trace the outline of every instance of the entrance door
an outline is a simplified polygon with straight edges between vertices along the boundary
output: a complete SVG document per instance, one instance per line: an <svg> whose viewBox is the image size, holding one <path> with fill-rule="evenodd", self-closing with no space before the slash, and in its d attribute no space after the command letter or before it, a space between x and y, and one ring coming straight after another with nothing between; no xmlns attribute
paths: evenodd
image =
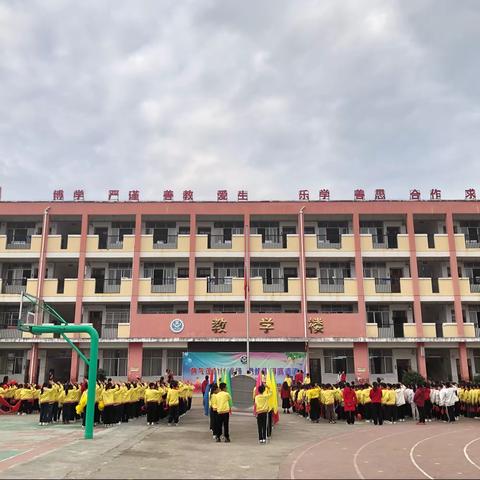
<svg viewBox="0 0 480 480"><path fill-rule="evenodd" d="M411 360L409 359L397 359L396 361L398 380L398 382L402 383L402 380L404 373L410 371L411 369Z"/></svg>
<svg viewBox="0 0 480 480"><path fill-rule="evenodd" d="M101 249L107 249L108 239L108 227L95 227L94 230L94 234L99 236L99 241L98 248Z"/></svg>
<svg viewBox="0 0 480 480"><path fill-rule="evenodd" d="M320 359L314 358L313 358L309 360L310 375L312 383L316 383L320 384L321 382L321 363Z"/></svg>
<svg viewBox="0 0 480 480"><path fill-rule="evenodd" d="M391 292L394 293L399 293L401 292L400 279L403 275L403 269L401 268L391 268L390 270Z"/></svg>
<svg viewBox="0 0 480 480"><path fill-rule="evenodd" d="M286 226L282 228L282 246L283 248L287 248L287 235L290 234L295 234L296 232L296 227L292 226Z"/></svg>
<svg viewBox="0 0 480 480"><path fill-rule="evenodd" d="M387 235L387 247L390 248L398 248L398 241L397 236L400 232L400 228L398 227L387 227L386 231Z"/></svg>
<svg viewBox="0 0 480 480"><path fill-rule="evenodd" d="M101 268L94 268L92 269L91 278L95 278L95 293L104 293L105 275L105 269Z"/></svg>
<svg viewBox="0 0 480 480"><path fill-rule="evenodd" d="M284 292L288 292L288 279L291 278L297 278L298 274L297 269L294 267L290 268L284 268Z"/></svg>
<svg viewBox="0 0 480 480"><path fill-rule="evenodd" d="M89 314L89 323L91 323L93 327L97 330L99 337L101 337L102 331L102 326L103 312L101 311L90 311Z"/></svg>
<svg viewBox="0 0 480 480"><path fill-rule="evenodd" d="M394 337L397 338L404 338L404 329L403 325L408 322L407 321L406 312L404 311L393 311L392 313L392 317L394 332Z"/></svg>
<svg viewBox="0 0 480 480"><path fill-rule="evenodd" d="M46 363L46 377L52 376L55 381L58 381L63 383L68 381L70 379L71 357L71 350L52 350L47 350Z"/></svg>

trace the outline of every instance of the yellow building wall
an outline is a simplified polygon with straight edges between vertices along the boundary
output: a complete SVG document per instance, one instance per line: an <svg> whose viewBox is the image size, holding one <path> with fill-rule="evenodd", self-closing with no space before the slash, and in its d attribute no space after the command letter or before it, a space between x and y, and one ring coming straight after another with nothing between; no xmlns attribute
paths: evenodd
<svg viewBox="0 0 480 480"><path fill-rule="evenodd" d="M434 323L423 323L423 336L426 338L436 338L436 328Z"/></svg>
<svg viewBox="0 0 480 480"><path fill-rule="evenodd" d="M455 323L443 323L443 336L446 337L458 337L458 333L457 324Z"/></svg>
<svg viewBox="0 0 480 480"><path fill-rule="evenodd" d="M439 293L440 295L449 296L453 296L453 282L451 278L440 278L438 279L439 289Z"/></svg>
<svg viewBox="0 0 480 480"><path fill-rule="evenodd" d="M417 334L416 327L415 323L405 323L403 324L404 332L404 336L407 338L413 338L417 337Z"/></svg>
<svg viewBox="0 0 480 480"><path fill-rule="evenodd" d="M455 245L456 251L461 251L463 252L467 250L466 245L465 238L464 234L455 234Z"/></svg>
<svg viewBox="0 0 480 480"><path fill-rule="evenodd" d="M378 327L376 323L367 323L366 326L366 337L369 338L378 338Z"/></svg>
<svg viewBox="0 0 480 480"><path fill-rule="evenodd" d="M128 323L119 323L118 326L118 338L129 338L130 336L130 324Z"/></svg>
<svg viewBox="0 0 480 480"><path fill-rule="evenodd" d="M475 338L475 328L473 323L464 323L464 336L470 338Z"/></svg>
<svg viewBox="0 0 480 480"><path fill-rule="evenodd" d="M81 235L68 235L67 248L62 250L61 245L61 235L49 235L48 239L47 252L50 253L79 253L80 249L80 243Z"/></svg>
<svg viewBox="0 0 480 480"><path fill-rule="evenodd" d="M460 295L464 296L477 295L478 297L478 293L471 293L470 288L470 280L467 278L459 278Z"/></svg>

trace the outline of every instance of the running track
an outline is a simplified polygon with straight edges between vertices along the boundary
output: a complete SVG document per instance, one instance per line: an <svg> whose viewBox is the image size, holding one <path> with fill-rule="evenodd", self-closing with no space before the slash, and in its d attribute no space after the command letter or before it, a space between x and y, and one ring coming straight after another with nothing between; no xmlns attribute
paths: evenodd
<svg viewBox="0 0 480 480"><path fill-rule="evenodd" d="M292 452L280 468L280 478L296 479L337 478L382 479L400 479L404 478L421 479L480 478L480 423L469 421L452 425L434 422L421 426L410 423L401 423L394 425L375 426L370 424L353 425L350 432L332 436L315 443L306 445Z"/></svg>

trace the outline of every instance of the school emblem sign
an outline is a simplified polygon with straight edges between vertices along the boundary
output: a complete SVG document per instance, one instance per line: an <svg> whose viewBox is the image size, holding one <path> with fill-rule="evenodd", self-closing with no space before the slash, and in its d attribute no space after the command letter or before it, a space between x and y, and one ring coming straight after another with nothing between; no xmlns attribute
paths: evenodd
<svg viewBox="0 0 480 480"><path fill-rule="evenodd" d="M315 318L310 318L308 323L308 327L311 334L316 334L323 333L324 331L324 324L322 319L318 317L313 317Z"/></svg>
<svg viewBox="0 0 480 480"><path fill-rule="evenodd" d="M173 319L170 324L170 330L174 333L178 334L182 332L184 329L184 325L185 327L183 320L176 318L178 319Z"/></svg>

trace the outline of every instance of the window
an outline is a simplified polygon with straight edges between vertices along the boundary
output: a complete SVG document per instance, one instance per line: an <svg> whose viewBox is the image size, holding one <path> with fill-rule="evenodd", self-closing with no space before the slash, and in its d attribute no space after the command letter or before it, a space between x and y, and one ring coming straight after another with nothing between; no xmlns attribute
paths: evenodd
<svg viewBox="0 0 480 480"><path fill-rule="evenodd" d="M337 374L340 372L345 371L345 373L354 373L353 350L349 349L333 349L331 350L324 350L325 369L325 373Z"/></svg>
<svg viewBox="0 0 480 480"><path fill-rule="evenodd" d="M142 313L149 314L170 314L174 313L174 308L173 304L165 304L161 303L163 304L146 304L142 305Z"/></svg>
<svg viewBox="0 0 480 480"><path fill-rule="evenodd" d="M475 372L477 375L480 374L480 349L474 349L473 352L473 356Z"/></svg>
<svg viewBox="0 0 480 480"><path fill-rule="evenodd" d="M333 262L335 263L320 263L320 278L325 279L337 279L350 278L351 274L350 263L339 263Z"/></svg>
<svg viewBox="0 0 480 480"><path fill-rule="evenodd" d="M183 352L180 350L167 350L167 368L172 371L174 375L178 376L182 376L183 356Z"/></svg>
<svg viewBox="0 0 480 480"><path fill-rule="evenodd" d="M163 349L143 349L142 376L146 377L151 376L161 376L163 372L162 357Z"/></svg>
<svg viewBox="0 0 480 480"><path fill-rule="evenodd" d="M322 304L320 308L320 311L326 313L352 313L353 311L353 305L349 304Z"/></svg>
<svg viewBox="0 0 480 480"><path fill-rule="evenodd" d="M187 267L178 267L178 272L177 274L178 278L188 278L189 276L189 268Z"/></svg>
<svg viewBox="0 0 480 480"><path fill-rule="evenodd" d="M127 361L128 353L127 349L113 350L115 349L104 349L103 352L103 369L107 377L120 376L127 376Z"/></svg>
<svg viewBox="0 0 480 480"><path fill-rule="evenodd" d="M132 270L131 264L125 263L110 263L108 267L108 279L114 279L121 280L121 278L131 278L131 268Z"/></svg>
<svg viewBox="0 0 480 480"><path fill-rule="evenodd" d="M19 375L23 373L24 350L16 350L14 351L4 351L0 352L0 374L5 375Z"/></svg>
<svg viewBox="0 0 480 480"><path fill-rule="evenodd" d="M317 271L316 267L307 267L306 270L306 277L309 278L316 278L317 276Z"/></svg>
<svg viewBox="0 0 480 480"><path fill-rule="evenodd" d="M258 304L253 304L251 307L251 312L254 313L280 313L281 311L281 305Z"/></svg>
<svg viewBox="0 0 480 480"><path fill-rule="evenodd" d="M243 313L244 311L244 305L242 304L214 304L213 307L213 312L216 313Z"/></svg>
<svg viewBox="0 0 480 480"><path fill-rule="evenodd" d="M364 264L364 278L386 278L388 277L385 263L368 262Z"/></svg>
<svg viewBox="0 0 480 480"><path fill-rule="evenodd" d="M390 320L389 307L382 305L367 305L367 319L368 323L376 323L380 327L390 327Z"/></svg>
<svg viewBox="0 0 480 480"><path fill-rule="evenodd" d="M243 263L234 262L232 263L215 263L213 269L213 276L216 278L224 278L228 277L239 278L244 278L244 267Z"/></svg>
<svg viewBox="0 0 480 480"><path fill-rule="evenodd" d="M370 374L389 374L393 373L393 368L392 349L371 349L370 352Z"/></svg>
<svg viewBox="0 0 480 480"><path fill-rule="evenodd" d="M197 270L197 278L203 278L210 277L210 267L198 267Z"/></svg>
<svg viewBox="0 0 480 480"><path fill-rule="evenodd" d="M305 226L304 229L304 234L315 234L315 227L313 226Z"/></svg>
<svg viewBox="0 0 480 480"><path fill-rule="evenodd" d="M190 233L190 227L188 226L179 226L178 230L179 234L184 235L189 235Z"/></svg>

